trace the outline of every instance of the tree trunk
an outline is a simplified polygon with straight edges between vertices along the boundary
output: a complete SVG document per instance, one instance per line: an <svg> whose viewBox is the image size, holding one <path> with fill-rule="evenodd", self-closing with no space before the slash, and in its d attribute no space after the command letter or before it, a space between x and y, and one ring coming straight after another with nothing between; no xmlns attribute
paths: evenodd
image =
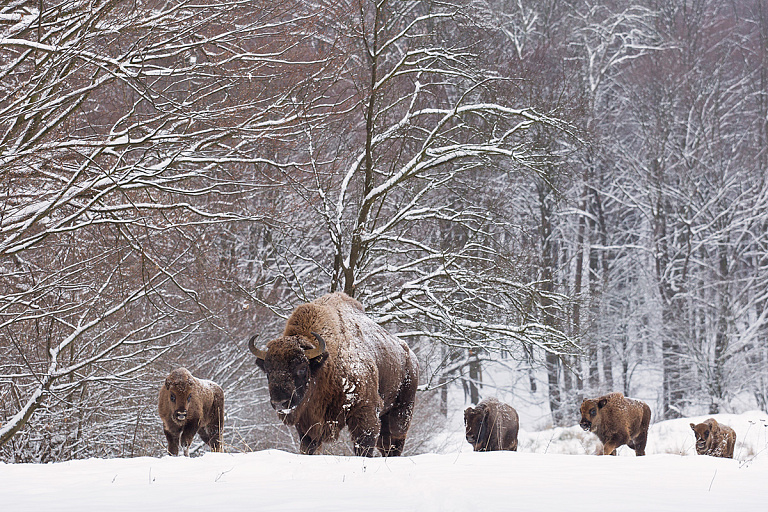
<svg viewBox="0 0 768 512"><path fill-rule="evenodd" d="M470 350L469 373L469 386L470 402L474 405L478 404L480 400L480 389L482 385L482 372L481 363L477 356L477 350Z"/></svg>
<svg viewBox="0 0 768 512"><path fill-rule="evenodd" d="M681 379L680 348L677 338L678 330L673 327L679 318L671 304L665 304L662 316L666 331L662 335L662 369L663 373L662 384L663 399L662 404L662 419L673 419L682 417L682 406L684 394Z"/></svg>
<svg viewBox="0 0 768 512"><path fill-rule="evenodd" d="M546 364L549 395L549 404L554 427L562 424L563 420L562 403L562 398L560 390L560 381L559 374L560 360L558 356L548 352L546 355Z"/></svg>

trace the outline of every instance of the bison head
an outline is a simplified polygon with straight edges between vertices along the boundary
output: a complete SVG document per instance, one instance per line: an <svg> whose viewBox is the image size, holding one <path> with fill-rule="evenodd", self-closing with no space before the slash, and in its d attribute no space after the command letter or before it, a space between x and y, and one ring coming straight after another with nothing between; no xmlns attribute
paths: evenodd
<svg viewBox="0 0 768 512"><path fill-rule="evenodd" d="M598 416L600 410L607 404L607 398L601 398L599 399L585 399L581 405L580 412L581 410L581 420L579 424L584 431L594 431L595 426L594 424Z"/></svg>
<svg viewBox="0 0 768 512"><path fill-rule="evenodd" d="M188 413L188 408L192 402L193 392L193 388L192 375L183 367L172 372L165 380L165 386L168 391L168 399L170 402L169 407L171 411L171 418L177 422L182 423L186 420Z"/></svg>
<svg viewBox="0 0 768 512"><path fill-rule="evenodd" d="M706 454L712 444L713 434L715 434L715 430L709 422L706 422L698 424L689 423L694 432L696 440L696 450L699 455Z"/></svg>
<svg viewBox="0 0 768 512"><path fill-rule="evenodd" d="M476 446L478 442L483 442L485 412L479 407L473 408L469 407L464 411L465 433L466 439L471 445Z"/></svg>
<svg viewBox="0 0 768 512"><path fill-rule="evenodd" d="M324 363L329 355L324 341L321 336L316 333L312 333L317 343L316 347L306 336L284 336L268 342L266 351L255 347L254 343L256 335L249 340L249 348L256 357L256 363L267 375L271 406L277 411L280 418L285 424L293 424L296 420L295 411L302 403L309 388L312 376Z"/></svg>

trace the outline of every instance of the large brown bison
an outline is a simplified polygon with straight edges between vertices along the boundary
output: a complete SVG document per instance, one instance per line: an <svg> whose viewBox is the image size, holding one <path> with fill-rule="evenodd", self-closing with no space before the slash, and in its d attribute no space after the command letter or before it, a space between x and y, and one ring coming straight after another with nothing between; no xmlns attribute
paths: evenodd
<svg viewBox="0 0 768 512"><path fill-rule="evenodd" d="M696 442L696 450L699 455L708 455L716 457L733 458L736 436L735 431L731 428L725 425L718 423L714 418L706 419L703 423L695 424L691 423L690 425L695 434Z"/></svg>
<svg viewBox="0 0 768 512"><path fill-rule="evenodd" d="M163 423L164 430L168 443L168 452L172 455L178 455L180 443L185 456L189 456L189 448L196 433L200 435L201 439L214 451L218 452L222 451L221 436L224 418L224 396L222 388L210 381L196 378L185 368L178 368L170 373L161 387L158 399L158 411Z"/></svg>
<svg viewBox="0 0 768 512"><path fill-rule="evenodd" d="M643 402L626 398L619 391L594 399L585 399L581 406L581 416L580 426L585 430L595 433L603 445L603 454L616 455L616 449L620 446L625 444L634 450L637 456L645 456L645 448L647 441L647 434L650 423L651 413L649 406Z"/></svg>
<svg viewBox="0 0 768 512"><path fill-rule="evenodd" d="M516 410L507 404L501 402L495 398L489 398L482 401L475 407L466 408L464 415L466 440L473 446L474 451L494 451L505 450L516 451L518 443L519 419Z"/></svg>
<svg viewBox="0 0 768 512"><path fill-rule="evenodd" d="M299 435L302 454L313 454L319 450L323 442L337 439L341 430L347 425L351 434L355 455L374 456L374 445L385 456L396 456L402 453L412 415L418 379L418 364L415 356L406 343L395 338L366 315L362 304L343 293L332 293L297 307L288 319L282 336L268 342L265 350L254 347L255 336L250 339L249 348L256 357L256 363L267 375L271 404L284 424L295 426Z"/></svg>

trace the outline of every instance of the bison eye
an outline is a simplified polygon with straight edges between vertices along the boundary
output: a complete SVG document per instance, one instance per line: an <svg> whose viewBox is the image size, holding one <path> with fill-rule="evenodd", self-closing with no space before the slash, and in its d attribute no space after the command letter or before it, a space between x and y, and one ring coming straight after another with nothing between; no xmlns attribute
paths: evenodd
<svg viewBox="0 0 768 512"><path fill-rule="evenodd" d="M298 368L296 372L297 377L301 378L302 379L306 377L307 373L307 368L306 366L302 366Z"/></svg>
<svg viewBox="0 0 768 512"><path fill-rule="evenodd" d="M593 417L596 415L596 409L594 408L589 411L590 416L594 416Z"/></svg>
<svg viewBox="0 0 768 512"><path fill-rule="evenodd" d="M190 402L191 400L191 394L190 394L187 399L187 402Z"/></svg>
<svg viewBox="0 0 768 512"><path fill-rule="evenodd" d="M175 403L176 401L176 397L174 393L171 393L170 396L170 400Z"/></svg>
<svg viewBox="0 0 768 512"><path fill-rule="evenodd" d="M704 434L704 439L707 439L709 434L709 431L705 431Z"/></svg>

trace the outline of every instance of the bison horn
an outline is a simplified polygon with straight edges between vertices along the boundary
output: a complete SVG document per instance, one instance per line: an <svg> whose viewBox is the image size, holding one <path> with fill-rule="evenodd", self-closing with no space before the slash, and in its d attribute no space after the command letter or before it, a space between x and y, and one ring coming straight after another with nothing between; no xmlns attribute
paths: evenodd
<svg viewBox="0 0 768 512"><path fill-rule="evenodd" d="M257 359L263 360L266 358L267 352L259 349L255 347L254 342L258 335L255 335L249 339L248 345L251 352L255 355Z"/></svg>
<svg viewBox="0 0 768 512"><path fill-rule="evenodd" d="M305 350L305 354L308 359L313 359L325 353L326 351L326 345L323 339L318 333L312 332L312 334L316 339L318 343L317 347L313 349Z"/></svg>

